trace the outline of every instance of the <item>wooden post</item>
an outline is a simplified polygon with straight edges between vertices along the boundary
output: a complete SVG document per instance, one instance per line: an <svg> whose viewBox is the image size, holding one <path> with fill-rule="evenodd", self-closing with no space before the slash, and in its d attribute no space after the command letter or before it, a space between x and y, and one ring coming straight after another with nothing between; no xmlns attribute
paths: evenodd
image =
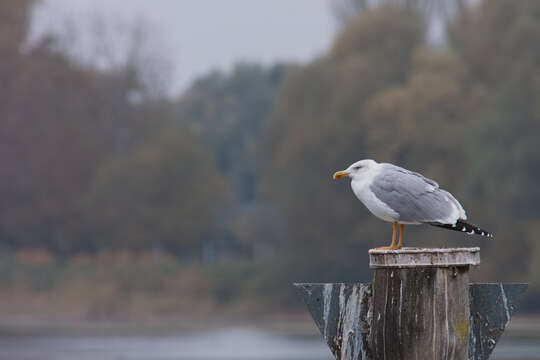
<svg viewBox="0 0 540 360"><path fill-rule="evenodd" d="M478 265L480 261L480 248L434 249L405 248L398 250L369 250L370 265L375 271L373 283L299 283L295 284L336 360L453 360L487 360L495 347L527 288L527 284L505 283L469 284L469 269L471 265Z"/></svg>
<svg viewBox="0 0 540 360"><path fill-rule="evenodd" d="M468 358L469 322L470 317L469 302L469 269L471 265L478 265L480 261L479 248L435 249L425 249L406 248L398 250L369 250L370 267L375 269L372 300L372 320L370 338L373 359L397 359L463 360Z"/></svg>

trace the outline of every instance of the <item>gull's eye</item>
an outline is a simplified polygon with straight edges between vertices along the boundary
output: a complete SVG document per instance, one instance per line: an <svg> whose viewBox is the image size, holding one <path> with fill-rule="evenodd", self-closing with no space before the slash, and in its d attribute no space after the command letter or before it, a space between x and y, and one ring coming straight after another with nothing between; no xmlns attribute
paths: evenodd
<svg viewBox="0 0 540 360"><path fill-rule="evenodd" d="M361 169L363 167L359 165L357 166L355 166L354 169L357 170Z"/></svg>

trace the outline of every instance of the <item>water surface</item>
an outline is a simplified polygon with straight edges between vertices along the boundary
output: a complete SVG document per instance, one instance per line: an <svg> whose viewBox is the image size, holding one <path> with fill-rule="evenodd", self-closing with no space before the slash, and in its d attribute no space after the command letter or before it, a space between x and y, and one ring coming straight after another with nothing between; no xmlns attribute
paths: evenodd
<svg viewBox="0 0 540 360"><path fill-rule="evenodd" d="M104 336L57 335L13 336L0 337L0 360L122 360L227 360L231 359L240 360L246 359L257 360L329 360L333 359L327 347L318 337L290 337L250 328L232 328L191 335L181 334L172 334L164 336L124 336L120 335ZM499 360L531 360L540 358L540 343L532 340L503 339L496 349L492 359Z"/></svg>

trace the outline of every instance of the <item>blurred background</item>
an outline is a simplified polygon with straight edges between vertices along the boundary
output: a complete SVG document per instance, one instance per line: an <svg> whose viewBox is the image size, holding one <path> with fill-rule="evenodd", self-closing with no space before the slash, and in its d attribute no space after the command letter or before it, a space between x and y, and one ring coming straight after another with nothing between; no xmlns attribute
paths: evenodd
<svg viewBox="0 0 540 360"><path fill-rule="evenodd" d="M292 290L292 282L321 282L370 281L367 249L388 243L392 227L374 218L352 194L347 181L333 182L331 174L362 158L395 163L435 179L462 202L471 221L495 233L494 241L428 227L407 227L406 246L482 246L482 265L473 271L473 280L530 282L528 293L493 358L500 359L537 359L540 348L540 115L540 3L536 1L397 0L189 1L1 0L0 15L0 359L331 359L307 312Z"/></svg>

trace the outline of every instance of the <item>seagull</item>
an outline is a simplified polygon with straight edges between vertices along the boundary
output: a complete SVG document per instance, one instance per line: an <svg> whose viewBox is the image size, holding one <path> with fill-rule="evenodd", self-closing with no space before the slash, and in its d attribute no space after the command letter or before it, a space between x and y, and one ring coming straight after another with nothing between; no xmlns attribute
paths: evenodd
<svg viewBox="0 0 540 360"><path fill-rule="evenodd" d="M334 172L333 179L347 177L351 178L351 187L355 195L367 208L375 216L385 221L393 223L393 229L392 242L390 246L376 248L383 250L402 249L404 224L427 224L457 231L489 237L494 237L491 233L465 221L467 217L464 209L451 193L439 188L438 183L420 174L389 163L379 163L370 159L356 161L345 170ZM398 224L400 225L399 241L396 246L396 235Z"/></svg>

